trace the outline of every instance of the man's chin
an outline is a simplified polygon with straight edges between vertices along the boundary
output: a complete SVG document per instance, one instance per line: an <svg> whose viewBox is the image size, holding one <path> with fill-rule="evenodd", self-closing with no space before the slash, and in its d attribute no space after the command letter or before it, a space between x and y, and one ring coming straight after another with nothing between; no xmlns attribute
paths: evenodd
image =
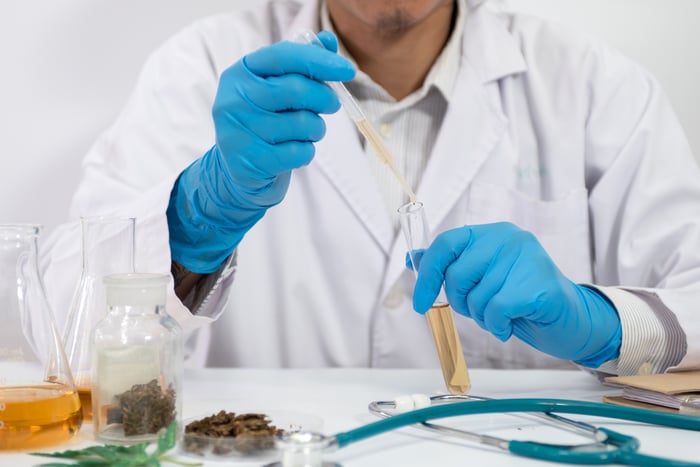
<svg viewBox="0 0 700 467"><path fill-rule="evenodd" d="M376 30L383 35L387 37L397 36L410 29L414 23L414 19L405 12L401 10L396 11L383 16L376 22Z"/></svg>

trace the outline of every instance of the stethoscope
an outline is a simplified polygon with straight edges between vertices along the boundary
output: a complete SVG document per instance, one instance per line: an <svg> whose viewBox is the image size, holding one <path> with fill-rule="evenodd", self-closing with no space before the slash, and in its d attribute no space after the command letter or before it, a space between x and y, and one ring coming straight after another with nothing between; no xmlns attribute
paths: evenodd
<svg viewBox="0 0 700 467"><path fill-rule="evenodd" d="M563 417L561 413L576 414L639 422L674 428L700 431L700 416L663 412L646 409L594 402L558 399L490 399L469 395L444 395L434 396L417 395L398 398L393 401L374 401L369 404L369 411L383 419L351 430L329 436L303 431L284 433L276 443L281 452L282 460L269 466L331 467L339 464L323 462L322 454L389 431L411 425L416 425L445 435L456 436L501 449L519 456L570 464L589 464L593 465L620 464L641 466L700 467L699 463L689 462L639 454L640 443L636 438L608 429ZM436 419L488 413L525 413L577 432L589 434L593 440L590 444L564 445L528 441L510 440L432 423Z"/></svg>

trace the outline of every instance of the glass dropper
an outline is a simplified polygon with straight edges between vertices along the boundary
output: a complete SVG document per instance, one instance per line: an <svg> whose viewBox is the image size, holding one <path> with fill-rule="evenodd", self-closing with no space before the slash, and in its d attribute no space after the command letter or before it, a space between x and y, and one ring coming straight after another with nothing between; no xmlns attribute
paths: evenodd
<svg viewBox="0 0 700 467"><path fill-rule="evenodd" d="M333 81L325 82L337 95L343 107L382 162L387 165L397 179L408 196L411 203L416 203L416 195L401 172L398 168L393 157L374 127L370 123L357 102L346 88L342 82ZM324 47L323 43L318 38L311 30L303 29L296 33L295 38L295 42L311 44Z"/></svg>

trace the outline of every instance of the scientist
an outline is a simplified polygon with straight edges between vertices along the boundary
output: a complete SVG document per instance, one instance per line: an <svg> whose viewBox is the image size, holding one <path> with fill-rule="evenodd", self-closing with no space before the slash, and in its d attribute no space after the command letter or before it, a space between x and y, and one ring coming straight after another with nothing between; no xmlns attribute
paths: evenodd
<svg viewBox="0 0 700 467"><path fill-rule="evenodd" d="M211 323L199 341L201 363L211 366L292 367L438 367L437 357L424 315L444 281L469 367L566 368L576 364L605 373L630 374L700 368L700 173L680 126L657 82L643 69L609 48L540 20L491 8L488 2L456 0L287 0L261 4L247 12L223 14L199 21L173 37L149 58L126 108L88 153L72 207L73 215L129 215L137 217L137 269L173 272L176 290L168 310L188 328ZM402 188L365 142L324 81L344 81L380 133L426 210L433 243L425 253L417 281L405 265L406 246L397 223L396 209L407 201ZM67 225L56 232L46 273L55 295L56 303L66 303L73 286L64 268L81 260L75 227ZM302 27L318 31L326 49L288 41Z"/></svg>

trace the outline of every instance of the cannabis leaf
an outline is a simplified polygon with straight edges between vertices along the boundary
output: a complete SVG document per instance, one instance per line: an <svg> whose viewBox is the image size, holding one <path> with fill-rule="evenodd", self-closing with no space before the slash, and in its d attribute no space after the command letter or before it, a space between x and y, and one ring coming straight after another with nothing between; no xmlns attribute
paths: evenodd
<svg viewBox="0 0 700 467"><path fill-rule="evenodd" d="M56 462L40 464L40 467L62 467L66 466L99 467L160 467L162 462L191 467L202 465L198 463L186 463L175 460L164 455L168 451L176 445L176 432L177 426L176 422L172 422L160 437L155 450L149 453L149 443L142 443L128 446L116 445L107 445L93 446L79 450L69 450L53 453L31 453L34 455L53 458L70 459L74 463L66 463Z"/></svg>

